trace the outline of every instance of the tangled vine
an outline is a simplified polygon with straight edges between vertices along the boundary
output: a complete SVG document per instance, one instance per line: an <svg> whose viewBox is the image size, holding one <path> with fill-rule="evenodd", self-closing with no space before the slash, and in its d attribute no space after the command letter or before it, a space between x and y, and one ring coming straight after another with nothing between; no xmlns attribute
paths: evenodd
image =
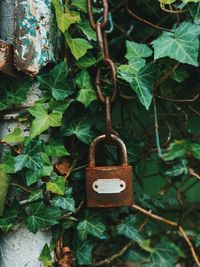
<svg viewBox="0 0 200 267"><path fill-rule="evenodd" d="M99 51L97 37L89 22L87 0L76 0L66 1L52 0L61 41L60 57L55 65L51 66L34 79L28 77L12 79L1 73L0 91L1 95L0 105L2 126L5 122L5 116L25 102L32 87L40 89L41 95L34 104L24 108L14 117L17 124L10 133L1 136L0 193L0 227L2 234L11 230L16 223L25 225L33 234L40 230L52 232L52 244L44 246L39 259L45 267L52 266L68 267L77 266L96 266L125 267L135 263L143 267L151 267L196 266L200 266L200 227L199 223L200 157L200 115L199 104L200 98L199 51L200 21L200 0L120 0L109 0L109 24L106 29L110 54L116 68L118 93L113 109L113 119L114 129L120 134L128 149L129 164L133 166L134 203L132 207L88 209L86 205L85 170L88 164L88 151L91 140L101 134L104 127L104 107L97 100L95 84L96 67L102 60L102 55ZM99 165L119 164L116 148L109 143L103 147L99 147L97 152ZM104 90L109 93L112 89L112 81L106 68L102 70ZM102 20L102 1L93 1L94 5L93 11L98 20ZM5 193L9 185L5 204Z"/></svg>

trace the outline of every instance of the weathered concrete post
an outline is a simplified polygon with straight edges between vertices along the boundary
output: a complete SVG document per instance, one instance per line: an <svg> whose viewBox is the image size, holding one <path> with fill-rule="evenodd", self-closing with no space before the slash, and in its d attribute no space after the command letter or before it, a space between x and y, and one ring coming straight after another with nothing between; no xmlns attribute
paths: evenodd
<svg viewBox="0 0 200 267"><path fill-rule="evenodd" d="M52 22L54 18L50 0L4 0L0 2L0 70L8 75L15 76L20 72L24 75L36 76L43 67L49 63L55 61L56 57L55 49L57 44L55 26ZM0 267L37 267L41 266L38 257L45 243L50 243L51 239L51 233L39 231L35 235L31 233L21 224L7 234L0 236ZM40 97L40 93L37 84L34 83L26 102L15 110L4 112L7 119L0 123L0 139L10 128L11 132L16 126L16 121L9 116L18 112L26 107L31 106ZM24 127L23 123L17 122L17 127L20 127L23 132Z"/></svg>

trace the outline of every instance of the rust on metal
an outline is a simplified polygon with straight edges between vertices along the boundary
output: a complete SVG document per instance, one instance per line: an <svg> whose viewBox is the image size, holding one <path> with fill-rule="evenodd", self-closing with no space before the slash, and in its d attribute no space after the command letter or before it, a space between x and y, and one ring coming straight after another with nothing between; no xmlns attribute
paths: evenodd
<svg viewBox="0 0 200 267"><path fill-rule="evenodd" d="M102 2L103 6L103 19L101 23L100 24L102 29L103 29L107 26L108 20L108 2L107 0L103 0ZM88 0L88 12L91 25L94 30L96 30L97 26L97 21L96 23L93 15L92 6L93 8L92 0Z"/></svg>
<svg viewBox="0 0 200 267"><path fill-rule="evenodd" d="M9 44L6 42L2 40L0 40L0 71L1 71L6 74L11 76L15 77L19 76L19 73L15 70L14 65L14 49L13 45Z"/></svg>
<svg viewBox="0 0 200 267"><path fill-rule="evenodd" d="M128 165L127 150L125 145L123 141L117 136L113 134L111 134L111 139L110 141L116 145L120 150L120 158L121 166L126 166ZM98 144L102 142L107 140L106 135L102 135L100 136L99 136L95 139L92 142L90 146L89 157L89 167L91 168L96 166L95 155L96 148Z"/></svg>
<svg viewBox="0 0 200 267"><path fill-rule="evenodd" d="M106 132L106 137L107 139L111 139L111 134L113 133L112 124L111 106L110 101L110 97L106 97L105 104L106 106L105 110L106 108L106 128L105 126L106 130L105 130Z"/></svg>
<svg viewBox="0 0 200 267"><path fill-rule="evenodd" d="M86 170L86 180L87 202L88 207L112 207L131 206L133 202L132 173L132 166L128 165L127 151L124 143L119 137L118 133L113 129L112 122L112 110L111 108L117 96L118 91L116 79L116 70L115 65L109 55L107 36L106 28L109 20L108 0L102 0L102 17L101 17L95 21L93 13L93 4L92 0L88 0L88 12L91 26L96 32L99 51L102 55L102 61L98 64L96 78L96 91L98 99L100 100L105 107L105 134L98 137L90 144L89 166ZM95 156L96 146L103 141L115 143L119 150L120 160L121 164L118 166L96 166ZM102 78L103 74L102 68L106 66L111 76L112 90L110 96L105 95L103 91Z"/></svg>
<svg viewBox="0 0 200 267"><path fill-rule="evenodd" d="M132 166L128 165L127 153L126 146L120 138L113 134L111 134L111 141L119 147L120 153L120 157L121 165L117 166L96 166L95 153L97 145L103 141L106 141L106 135L99 136L91 143L90 148L90 153L89 166L86 170L86 177L87 199L87 203L88 207L110 207L131 206L133 203L133 199L132 176ZM98 190L94 190L94 186L99 180L103 180L108 180L109 184L113 183L114 186L114 180L121 180L122 182L121 186L125 187L121 192L113 193L105 192L107 193L98 193Z"/></svg>
<svg viewBox="0 0 200 267"><path fill-rule="evenodd" d="M110 102L113 103L115 100L118 92L116 78L116 71L115 66L113 62L110 58L106 58L104 61L104 65L105 63L107 67L108 66L109 69L111 74L112 86L112 94L110 98ZM99 65L97 69L96 82L96 90L98 98L101 102L105 104L105 96L102 89L101 82L101 65Z"/></svg>
<svg viewBox="0 0 200 267"><path fill-rule="evenodd" d="M133 200L132 177L132 166L106 166L102 167L95 167L89 168L89 166L86 170L87 182L87 206L90 207L111 207L130 206L133 204ZM100 194L93 189L93 183L99 179L103 179L116 179L116 178L120 179L125 182L126 186L126 187L122 192L118 193L108 193Z"/></svg>

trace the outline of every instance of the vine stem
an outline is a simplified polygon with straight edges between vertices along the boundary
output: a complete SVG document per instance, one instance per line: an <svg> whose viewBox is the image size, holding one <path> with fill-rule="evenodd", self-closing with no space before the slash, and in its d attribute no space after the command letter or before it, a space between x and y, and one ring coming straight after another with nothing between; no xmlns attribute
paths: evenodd
<svg viewBox="0 0 200 267"><path fill-rule="evenodd" d="M192 254L194 260L198 267L200 267L200 261L196 253L193 245L189 238L182 227L178 225L178 223L162 217L152 213L151 211L146 210L139 206L135 204L131 207L137 210L147 216L153 219L169 225L178 229L179 234L180 234L187 244Z"/></svg>
<svg viewBox="0 0 200 267"><path fill-rule="evenodd" d="M12 182L9 184L12 186L18 187L27 192L28 193L32 193L32 191L24 187L19 184Z"/></svg>
<svg viewBox="0 0 200 267"><path fill-rule="evenodd" d="M160 7L162 10L168 13L177 14L181 14L187 12L187 10L173 10L171 7L171 5L169 5L170 7L170 9L165 8L165 5L161 4Z"/></svg>
<svg viewBox="0 0 200 267"><path fill-rule="evenodd" d="M146 20L147 19L144 19L137 15L131 10L129 8L128 4L128 0L125 3L125 7L129 15L130 15L136 19L150 26L159 30L170 32L174 32L173 30L169 29L156 25L151 22Z"/></svg>
<svg viewBox="0 0 200 267"><path fill-rule="evenodd" d="M92 267L93 266L100 266L107 265L114 261L116 259L123 255L131 246L133 243L132 239L131 241L128 242L120 251L113 255L112 256L100 261L93 263Z"/></svg>
<svg viewBox="0 0 200 267"><path fill-rule="evenodd" d="M163 157L162 152L160 144L159 128L157 115L157 111L155 99L153 96L153 103L154 117L155 137L156 144L158 155L162 160Z"/></svg>
<svg viewBox="0 0 200 267"><path fill-rule="evenodd" d="M198 179L199 181L200 179L200 175L195 172L192 168L188 168L189 174L194 177Z"/></svg>
<svg viewBox="0 0 200 267"><path fill-rule="evenodd" d="M94 266L101 266L110 264L112 262L124 254L135 242L136 241L132 240L130 241L121 249L116 253L112 255L112 256L97 262L95 262L91 265ZM146 218L144 222L141 225L139 229L139 232L141 232L145 226L148 220L148 218Z"/></svg>
<svg viewBox="0 0 200 267"><path fill-rule="evenodd" d="M178 229L179 234L180 234L185 241L188 246L190 250L194 260L198 267L200 267L200 262L198 257L196 253L193 245L189 238L182 227L176 222L170 220L152 213L152 211L149 211L133 203L132 208L140 212L149 218L156 220L171 226ZM124 254L134 243L134 242L135 241L131 240L118 252L110 257L107 258L97 262L94 262L92 266L101 266L110 264L112 262ZM143 229L147 221L147 218L144 223L141 226L139 230L140 231Z"/></svg>
<svg viewBox="0 0 200 267"><path fill-rule="evenodd" d="M194 96L193 98L185 99L174 99L166 97L161 96L154 93L154 96L160 99L166 100L172 102L177 102L181 103L192 102L196 101L199 97L200 95L199 93Z"/></svg>

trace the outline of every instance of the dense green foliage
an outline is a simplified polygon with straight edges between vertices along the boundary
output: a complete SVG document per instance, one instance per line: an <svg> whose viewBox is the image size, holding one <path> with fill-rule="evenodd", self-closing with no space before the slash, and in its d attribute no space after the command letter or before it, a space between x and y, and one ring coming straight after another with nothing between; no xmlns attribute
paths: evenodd
<svg viewBox="0 0 200 267"><path fill-rule="evenodd" d="M31 232L36 233L39 229L52 228L53 238L51 249L46 244L39 258L45 266L52 266L51 251L62 234L65 246L69 247L75 256L77 266L91 266L94 261L100 261L117 253L133 239L132 245L107 266L124 266L128 262L139 262L142 267L173 267L178 262L190 267L194 266L194 260L188 247L176 229L155 220L148 219L143 215L132 208L96 209L87 209L85 202L85 168L88 162L88 151L91 140L104 132L104 107L97 99L94 86L95 68L102 58L98 51L95 32L91 28L88 20L86 0L76 0L68 1L62 6L59 0L52 0L56 15L58 27L62 34L62 45L63 55L56 65L36 78L43 96L35 105L22 112L19 117L20 121L31 120L31 129L29 137L24 137L21 130L17 128L3 138L4 144L20 143L16 149L6 150L1 168L11 175L11 182L4 215L0 219L0 229L5 232L11 229L15 222L24 223ZM113 108L113 116L114 126L127 146L129 162L134 167L134 200L138 205L159 215L177 222L183 227L195 247L197 254L200 254L199 196L200 184L200 149L199 98L200 80L199 70L200 0L180 1L172 0L139 0L129 1L130 8L134 13L156 25L169 29L169 31L156 28L132 17L128 14L122 1L112 0L109 4L112 17L113 29L108 35L110 54L116 65L119 93ZM0 90L1 94L0 107L2 114L25 100L32 80L28 78L13 80L1 74ZM98 164L116 164L118 159L116 149L111 145L106 145L98 150ZM104 71L104 87L108 95L112 88L109 75ZM44 139L44 133L50 137ZM184 11L176 14L176 10Z"/></svg>

